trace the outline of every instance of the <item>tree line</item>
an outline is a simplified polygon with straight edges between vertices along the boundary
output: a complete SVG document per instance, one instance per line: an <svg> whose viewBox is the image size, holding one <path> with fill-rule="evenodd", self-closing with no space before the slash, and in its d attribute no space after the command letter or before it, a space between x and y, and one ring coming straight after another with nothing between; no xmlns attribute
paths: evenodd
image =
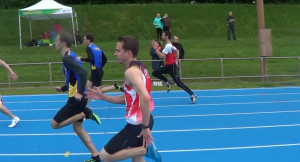
<svg viewBox="0 0 300 162"><path fill-rule="evenodd" d="M56 0L56 2L66 5L92 5L111 4L137 4L158 3L191 3L192 0ZM41 0L1 0L0 4L0 8L2 9L23 8L30 6L40 1ZM227 3L246 4L250 4L254 2L256 0L193 0L197 3ZM300 0L264 0L265 5L266 4L300 4Z"/></svg>

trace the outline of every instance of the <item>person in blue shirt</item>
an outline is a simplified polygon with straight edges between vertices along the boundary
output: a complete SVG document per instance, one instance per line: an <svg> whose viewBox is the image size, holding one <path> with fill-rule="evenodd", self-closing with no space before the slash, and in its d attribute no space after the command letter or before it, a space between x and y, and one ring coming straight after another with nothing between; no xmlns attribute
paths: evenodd
<svg viewBox="0 0 300 162"><path fill-rule="evenodd" d="M54 44L55 43L55 39L57 35L56 31L53 29L50 31L50 40L51 44Z"/></svg>
<svg viewBox="0 0 300 162"><path fill-rule="evenodd" d="M82 56L80 56L78 57L82 60L81 61L89 62L90 64L91 75L88 81L87 80L86 88L89 88L96 87L100 89L101 89L102 93L104 93L110 91L114 89L122 91L122 90L121 86L117 83L111 86L101 88L102 84L102 80L104 73L103 68L107 62L107 58L104 53L102 49L101 49L96 45L94 43L94 39L93 35L89 34L86 34L83 41L86 46L86 52L88 57L86 58L82 58ZM90 101L90 99L88 99L87 108Z"/></svg>
<svg viewBox="0 0 300 162"><path fill-rule="evenodd" d="M79 136L81 140L90 151L93 157L99 157L97 150L92 142L91 138L84 129L82 123L84 119L90 119L96 121L100 126L101 122L100 119L97 115L93 113L91 109L86 108L87 100L85 96L85 88L87 77L87 71L83 68L81 60L79 58L70 48L73 42L72 37L69 33L63 31L57 35L55 43L55 47L58 52L59 50L63 57L62 60L63 62L62 71L65 77L66 85L62 87L55 87L57 92L63 92L68 91L68 100L66 104L60 109L51 121L51 125L53 129L59 129L68 125L72 124L74 132Z"/></svg>
<svg viewBox="0 0 300 162"><path fill-rule="evenodd" d="M153 24L155 27L157 35L157 40L163 41L162 40L161 36L162 36L163 23L161 22L161 18L159 12L156 17L154 19Z"/></svg>

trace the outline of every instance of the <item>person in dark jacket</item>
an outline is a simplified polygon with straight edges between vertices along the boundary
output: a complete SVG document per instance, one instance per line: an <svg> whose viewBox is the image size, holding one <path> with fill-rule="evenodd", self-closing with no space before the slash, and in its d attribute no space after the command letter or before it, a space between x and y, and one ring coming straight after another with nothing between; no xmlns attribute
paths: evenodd
<svg viewBox="0 0 300 162"><path fill-rule="evenodd" d="M151 57L152 55L152 60L162 60L160 61L152 61L152 69L155 70L159 68L160 67L164 66L164 61L159 58L156 53L153 47L151 45L150 52ZM159 45L158 49L159 49L160 52L162 52L161 43L157 40L153 40L152 39L151 44L153 44L153 42L157 42Z"/></svg>
<svg viewBox="0 0 300 162"><path fill-rule="evenodd" d="M234 41L235 39L236 41L235 30L235 21L236 21L234 17L233 15L232 17L232 12L229 12L229 17L228 15L227 20L228 34L228 40L230 40L230 32L232 31Z"/></svg>
<svg viewBox="0 0 300 162"><path fill-rule="evenodd" d="M182 44L179 43L179 38L176 36L174 36L173 40L173 44L179 51L179 59L184 59L184 56L185 52L183 47Z"/></svg>
<svg viewBox="0 0 300 162"><path fill-rule="evenodd" d="M163 18L160 20L163 24L163 29L164 33L166 31L171 31L171 24L170 19L166 13Z"/></svg>

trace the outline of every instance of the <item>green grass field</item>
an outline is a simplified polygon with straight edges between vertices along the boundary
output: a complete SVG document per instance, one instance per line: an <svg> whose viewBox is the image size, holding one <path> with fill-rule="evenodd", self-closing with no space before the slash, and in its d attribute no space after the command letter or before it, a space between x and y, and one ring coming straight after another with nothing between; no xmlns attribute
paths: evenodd
<svg viewBox="0 0 300 162"><path fill-rule="evenodd" d="M85 11L88 16L88 31L96 37L96 44L103 49L107 56L109 61L115 61L114 53L117 36L122 35L133 35L139 38L140 44L140 51L138 59L143 60L151 59L149 54L150 42L156 35L152 22L157 12L168 13L172 22L172 34L178 36L186 52L186 59L218 58L235 58L258 57L257 28L256 5L191 5L187 4L169 5L152 4L150 5L113 5L91 6L73 6L78 14L78 22L81 33L85 32ZM272 29L273 57L299 56L300 48L298 44L300 23L297 18L298 6L286 5L265 5L266 28ZM16 15L14 19L6 16L0 19L1 26L0 30L7 35L0 40L0 58L9 63L36 63L61 62L61 54L52 47L34 47L19 49L17 10L1 10L0 14ZM24 87L47 87L64 84L63 83L41 84L34 82L49 81L49 64L43 65L33 65L11 66L19 76L17 83L24 82L33 82L32 84L13 84L8 88L7 74L2 69L0 73L1 81L1 94L53 93L56 93L51 89L44 88L24 89ZM254 78L220 79L200 79L184 80L192 89L256 87L267 86L281 86L281 83L290 83L297 84L298 77L277 77L267 78L263 83L261 78ZM209 77L221 77L221 67L220 60L212 61L183 61L182 78ZM223 60L224 77L237 76L255 76L260 75L260 60ZM267 63L268 75L286 75L299 74L300 67L299 59L269 59ZM104 80L110 80L117 79L120 84L123 79L124 67L114 62L109 62L104 69ZM232 11L237 20L236 25L237 41L227 41L227 35L226 18L229 11ZM51 27L53 22L49 21L37 21L32 23L34 37ZM61 64L52 64L51 69L52 81L64 81L61 71ZM29 26L26 19L22 19L23 45L29 38ZM84 44L73 48L74 52L82 56L86 56ZM61 23L70 30L70 21L66 20ZM151 71L151 63L147 62L148 70ZM154 90L161 90L161 87L154 87ZM105 82L106 86L114 82ZM85 64L87 71L89 65Z"/></svg>

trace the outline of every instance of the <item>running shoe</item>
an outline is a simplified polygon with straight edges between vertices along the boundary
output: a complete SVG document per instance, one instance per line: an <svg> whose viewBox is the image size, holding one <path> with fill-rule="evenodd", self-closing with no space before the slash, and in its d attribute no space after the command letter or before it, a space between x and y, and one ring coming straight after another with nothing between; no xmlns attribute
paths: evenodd
<svg viewBox="0 0 300 162"><path fill-rule="evenodd" d="M194 94L192 95L191 95L190 99L191 97L191 104L194 104L196 101L197 96Z"/></svg>
<svg viewBox="0 0 300 162"><path fill-rule="evenodd" d="M7 126L10 128L17 126L15 125L21 120L17 117L16 117L12 119L12 121L11 125Z"/></svg>
<svg viewBox="0 0 300 162"><path fill-rule="evenodd" d="M167 91L168 93L171 89L173 82L172 81L168 81L167 84L168 89Z"/></svg>
<svg viewBox="0 0 300 162"><path fill-rule="evenodd" d="M116 90L120 90L120 91L124 92L123 88L117 83L114 84Z"/></svg>
<svg viewBox="0 0 300 162"><path fill-rule="evenodd" d="M147 152L145 156L155 161L156 162L162 162L162 159L155 146L153 141L151 141L151 145L149 146L148 147Z"/></svg>
<svg viewBox="0 0 300 162"><path fill-rule="evenodd" d="M100 157L99 159L99 155L98 158L94 159L96 158L93 158L93 157L83 162L101 162Z"/></svg>
<svg viewBox="0 0 300 162"><path fill-rule="evenodd" d="M89 116L89 117L85 119L90 119L96 121L98 124L99 126L101 124L101 120L100 119L96 114L92 112L91 108L87 107L86 108L88 112Z"/></svg>

